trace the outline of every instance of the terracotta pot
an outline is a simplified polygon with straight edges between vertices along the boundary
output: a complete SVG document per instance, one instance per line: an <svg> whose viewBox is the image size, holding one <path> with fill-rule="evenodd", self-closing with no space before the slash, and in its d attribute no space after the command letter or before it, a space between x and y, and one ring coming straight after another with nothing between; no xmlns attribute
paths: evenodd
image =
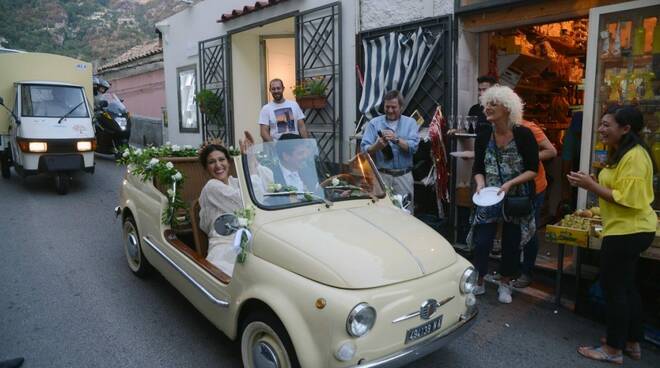
<svg viewBox="0 0 660 368"><path fill-rule="evenodd" d="M326 107L327 101L325 96L303 96L301 97L296 97L296 100L299 105L301 109L322 109Z"/></svg>

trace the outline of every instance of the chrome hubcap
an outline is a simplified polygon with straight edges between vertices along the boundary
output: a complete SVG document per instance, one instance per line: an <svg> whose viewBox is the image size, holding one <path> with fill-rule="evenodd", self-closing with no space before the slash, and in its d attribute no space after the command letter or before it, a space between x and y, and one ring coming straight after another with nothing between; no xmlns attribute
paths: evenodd
<svg viewBox="0 0 660 368"><path fill-rule="evenodd" d="M252 351L253 357L253 361L255 368L276 368L281 367L275 350L271 345L266 342L261 341L254 345Z"/></svg>
<svg viewBox="0 0 660 368"><path fill-rule="evenodd" d="M131 223L127 221L124 225L124 241L125 245L126 253L130 267L135 270L139 268L140 262L140 258L139 243L135 229Z"/></svg>
<svg viewBox="0 0 660 368"><path fill-rule="evenodd" d="M138 258L138 250L137 239L134 234L130 233L132 234L128 234L128 240L127 238L128 244L128 249L130 256L135 260L139 259Z"/></svg>

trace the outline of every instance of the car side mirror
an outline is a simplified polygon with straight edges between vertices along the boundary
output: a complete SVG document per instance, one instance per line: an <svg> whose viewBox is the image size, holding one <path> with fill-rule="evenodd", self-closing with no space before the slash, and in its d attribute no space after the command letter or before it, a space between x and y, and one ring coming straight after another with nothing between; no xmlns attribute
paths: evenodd
<svg viewBox="0 0 660 368"><path fill-rule="evenodd" d="M214 228L217 233L222 236L227 236L232 234L238 230L240 226L239 226L237 217L233 214L223 214L218 217L214 222Z"/></svg>

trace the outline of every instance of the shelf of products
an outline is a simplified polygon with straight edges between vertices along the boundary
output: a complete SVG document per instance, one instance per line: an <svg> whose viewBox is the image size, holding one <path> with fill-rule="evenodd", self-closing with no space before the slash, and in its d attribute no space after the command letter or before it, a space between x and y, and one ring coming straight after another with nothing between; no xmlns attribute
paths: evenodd
<svg viewBox="0 0 660 368"><path fill-rule="evenodd" d="M590 167L596 172L603 168L607 159L607 148L598 138L597 130L601 116L609 106L616 105L631 104L637 106L644 116L645 127L642 137L651 148L655 160L660 159L660 26L658 22L659 6L645 8L600 16L597 44L598 56L596 64L594 105L591 136L592 145ZM653 179L656 192L660 191L660 175ZM587 205L594 204L597 199L592 195L587 195ZM656 200L655 207L660 209L660 201Z"/></svg>

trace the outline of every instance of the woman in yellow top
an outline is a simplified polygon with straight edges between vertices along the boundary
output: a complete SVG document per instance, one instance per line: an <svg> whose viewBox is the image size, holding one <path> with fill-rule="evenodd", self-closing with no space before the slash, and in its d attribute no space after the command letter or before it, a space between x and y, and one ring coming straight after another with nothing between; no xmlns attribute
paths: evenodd
<svg viewBox="0 0 660 368"><path fill-rule="evenodd" d="M606 338L601 339L602 346L594 347L579 347L578 352L587 358L619 364L623 362L622 352L636 360L641 359L640 341L643 336L641 304L641 299L633 281L639 255L650 246L655 236L657 221L657 217L651 205L654 199L653 178L655 166L648 148L639 136L644 124L642 114L634 107L626 106L609 108L602 118L598 130L601 141L609 147L607 166L600 172L597 183L591 176L581 172L572 172L567 176L570 183L592 192L598 196L603 220L603 238L601 250L601 282L607 305L607 333Z"/></svg>

